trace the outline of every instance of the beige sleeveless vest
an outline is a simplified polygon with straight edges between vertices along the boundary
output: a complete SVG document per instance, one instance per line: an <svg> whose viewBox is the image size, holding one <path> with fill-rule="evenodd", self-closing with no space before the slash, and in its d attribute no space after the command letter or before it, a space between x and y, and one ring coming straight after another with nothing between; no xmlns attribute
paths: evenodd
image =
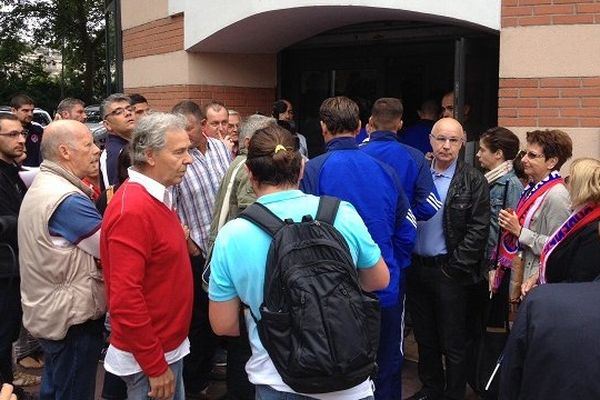
<svg viewBox="0 0 600 400"><path fill-rule="evenodd" d="M70 326L99 318L105 313L106 305L103 279L101 271L92 256L70 243L59 245L54 244L48 231L48 221L60 203L69 195L75 193L85 194L66 179L43 166L27 193L20 209L18 231L23 323L25 327L34 337L52 340L60 340L64 338Z"/></svg>

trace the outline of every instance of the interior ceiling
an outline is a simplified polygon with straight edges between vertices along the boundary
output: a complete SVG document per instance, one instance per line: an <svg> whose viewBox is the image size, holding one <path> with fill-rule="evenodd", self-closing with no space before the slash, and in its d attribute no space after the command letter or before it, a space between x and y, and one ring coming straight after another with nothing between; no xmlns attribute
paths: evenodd
<svg viewBox="0 0 600 400"><path fill-rule="evenodd" d="M191 47L187 50L202 52L253 54L272 54L297 43L305 41L302 45L307 45L312 41L324 46L329 42L338 44L342 42L357 43L378 40L397 40L422 36L431 37L450 34L457 31L464 31L466 27L476 27L472 25L466 25L464 21L459 22L430 15L405 11L366 7L309 7L279 10L255 15L237 22L215 33ZM483 29L477 25L478 30Z"/></svg>

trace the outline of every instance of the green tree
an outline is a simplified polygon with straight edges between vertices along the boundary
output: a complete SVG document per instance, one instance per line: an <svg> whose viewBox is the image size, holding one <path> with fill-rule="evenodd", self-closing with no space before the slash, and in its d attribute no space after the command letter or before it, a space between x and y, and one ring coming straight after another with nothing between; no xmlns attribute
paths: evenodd
<svg viewBox="0 0 600 400"><path fill-rule="evenodd" d="M12 91L11 95L21 91L31 94L38 104L54 103L48 108L52 109L60 99L61 87L64 96L78 97L89 103L103 97L106 76L104 68L105 46L104 0L12 0L11 5L0 6L0 24L3 28L0 37L0 68L8 72L2 82L1 97L5 97L4 92ZM59 78L51 78L44 70L44 60L27 57L36 49L53 49L62 52L63 72ZM36 91L42 96L43 100L36 96Z"/></svg>

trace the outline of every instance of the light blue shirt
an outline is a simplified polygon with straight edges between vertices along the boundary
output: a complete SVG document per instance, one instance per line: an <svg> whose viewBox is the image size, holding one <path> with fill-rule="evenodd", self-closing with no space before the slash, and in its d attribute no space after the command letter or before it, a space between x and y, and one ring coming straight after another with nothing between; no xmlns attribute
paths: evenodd
<svg viewBox="0 0 600 400"><path fill-rule="evenodd" d="M252 223L242 218L236 218L223 226L216 239L211 260L211 271L209 287L209 298L213 301L223 302L239 297L244 304L248 305L256 317L260 318L260 306L263 300L263 293L267 256L272 239L267 233ZM380 250L371 237L362 219L350 203L342 201L333 225L347 241L353 261L358 268L372 268L381 256ZM254 320L245 312L252 352L252 356L246 367L250 381L255 384L265 384L281 391L292 391L281 379L260 341ZM281 219L291 218L298 223L303 216L309 214L315 217L320 197L305 194L298 190L290 190L261 196L257 201L263 204ZM370 391L367 384L355 388L361 390L360 394L344 391L338 393L331 398L362 398L365 390ZM314 398L324 398L319 395Z"/></svg>
<svg viewBox="0 0 600 400"><path fill-rule="evenodd" d="M417 221L417 238L414 253L425 257L429 257L447 254L447 250L443 227L443 218L448 190L456 169L456 159L445 171L437 172L433 167L433 163L430 169L434 184L438 192L442 205L435 215L427 221Z"/></svg>

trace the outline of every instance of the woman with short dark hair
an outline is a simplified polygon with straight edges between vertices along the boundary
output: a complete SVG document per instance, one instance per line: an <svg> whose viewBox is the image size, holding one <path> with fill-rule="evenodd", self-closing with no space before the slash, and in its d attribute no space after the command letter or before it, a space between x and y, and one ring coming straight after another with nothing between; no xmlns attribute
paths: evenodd
<svg viewBox="0 0 600 400"><path fill-rule="evenodd" d="M500 262L509 266L516 254L521 250L523 255L524 270L523 283L521 291L523 295L536 285L539 277L539 257L548 238L570 215L570 197L559 171L561 167L572 154L572 142L568 134L559 130L535 130L527 133L527 148L522 160L524 171L530 180L521 197L516 211L507 209L501 210L499 214L499 224L505 231L502 237L500 249Z"/></svg>

